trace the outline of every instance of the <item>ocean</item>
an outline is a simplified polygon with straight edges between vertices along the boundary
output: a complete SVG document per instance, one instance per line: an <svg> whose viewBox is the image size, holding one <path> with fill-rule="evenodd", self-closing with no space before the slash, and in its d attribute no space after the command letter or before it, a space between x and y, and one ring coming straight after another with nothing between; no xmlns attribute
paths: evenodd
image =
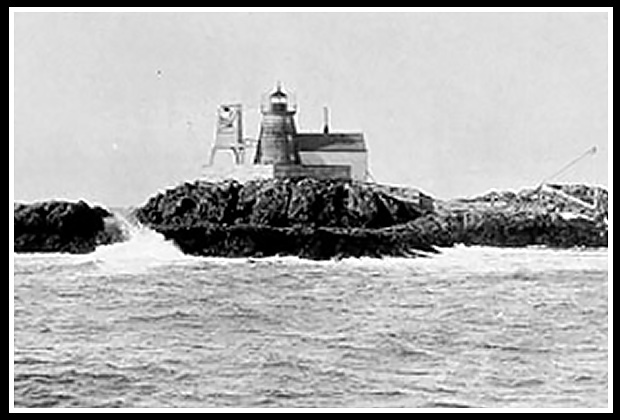
<svg viewBox="0 0 620 420"><path fill-rule="evenodd" d="M144 229L135 232L129 242L101 247L87 255L45 254L14 254L14 403L16 407L399 407L415 408L484 407L500 408L539 407L608 407L608 249L576 249L453 247L427 258L350 259L318 262L289 257L254 259L203 258L186 256L154 232Z"/></svg>

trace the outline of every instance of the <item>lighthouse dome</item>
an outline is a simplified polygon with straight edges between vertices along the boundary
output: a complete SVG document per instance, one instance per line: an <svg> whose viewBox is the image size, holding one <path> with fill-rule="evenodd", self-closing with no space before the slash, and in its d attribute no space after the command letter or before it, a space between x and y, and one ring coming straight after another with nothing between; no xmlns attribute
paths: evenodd
<svg viewBox="0 0 620 420"><path fill-rule="evenodd" d="M286 98L287 96L281 89L280 85L279 84L275 92L274 92L269 96L272 98Z"/></svg>

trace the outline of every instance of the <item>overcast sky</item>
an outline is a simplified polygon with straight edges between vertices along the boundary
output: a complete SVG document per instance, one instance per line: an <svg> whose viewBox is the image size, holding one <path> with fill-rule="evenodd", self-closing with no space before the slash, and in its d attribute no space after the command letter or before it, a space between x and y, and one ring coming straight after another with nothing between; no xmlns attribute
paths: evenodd
<svg viewBox="0 0 620 420"><path fill-rule="evenodd" d="M15 199L28 201L51 198L85 199L111 206L140 204L160 188L198 177L207 158L213 138L216 106L221 102L240 101L245 107L245 136L258 136L260 97L281 80L285 89L294 90L299 104L298 126L302 130L321 130L322 106L329 105L332 131L362 130L366 136L371 171L377 181L412 185L441 198L483 193L489 189L533 186L594 145L598 152L558 179L607 185L607 63L607 18L605 13L245 13L15 13L14 42L14 183Z"/></svg>

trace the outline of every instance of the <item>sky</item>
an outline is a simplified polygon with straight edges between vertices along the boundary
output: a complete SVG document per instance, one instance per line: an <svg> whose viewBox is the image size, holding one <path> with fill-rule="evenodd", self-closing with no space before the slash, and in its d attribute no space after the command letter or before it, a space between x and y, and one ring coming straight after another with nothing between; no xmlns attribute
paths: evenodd
<svg viewBox="0 0 620 420"><path fill-rule="evenodd" d="M285 90L296 93L298 130L322 130L322 106L329 106L331 131L363 131L368 145L370 171L377 182L415 186L436 197L445 198L480 194L492 189L516 189L537 184L594 145L598 151L555 180L608 185L608 25L606 13L117 13L14 13L14 102L13 175L15 200L80 199L111 206L139 205L162 188L199 177L213 141L218 104L236 102L243 103L245 137L258 137L260 97L281 81Z"/></svg>

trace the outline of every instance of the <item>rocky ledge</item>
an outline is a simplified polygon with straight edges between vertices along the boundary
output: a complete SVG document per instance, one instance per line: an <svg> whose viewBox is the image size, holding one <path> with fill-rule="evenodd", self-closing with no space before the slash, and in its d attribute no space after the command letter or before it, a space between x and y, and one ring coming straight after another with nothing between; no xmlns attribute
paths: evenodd
<svg viewBox="0 0 620 420"><path fill-rule="evenodd" d="M109 211L97 206L89 206L86 202L47 201L29 204L19 203L14 203L14 252L53 252L84 253L93 252L98 245L114 243L125 239L122 230Z"/></svg>
<svg viewBox="0 0 620 420"><path fill-rule="evenodd" d="M429 211L413 200L398 199L388 188L361 183L307 179L255 180L241 184L235 181L186 183L154 196L134 213L137 219L172 240L186 253L198 255L237 257L283 255L293 255L314 259L355 256L414 255L417 250L434 251L432 244L412 223Z"/></svg>
<svg viewBox="0 0 620 420"><path fill-rule="evenodd" d="M293 255L311 259L324 259L344 257L421 256L455 244L498 246L519 246L540 245L554 247L607 247L607 191L603 188L576 184L549 186L512 192L492 192L478 197L448 200L434 200L414 189L358 182L305 179L249 180L242 184L235 181L185 183L157 194L133 212L132 217L170 239L185 253L194 255L234 257ZM127 239L120 223L108 210L82 202L47 201L39 203L14 205L15 252L59 252L84 253L93 251L98 245L113 243Z"/></svg>
<svg viewBox="0 0 620 420"><path fill-rule="evenodd" d="M562 184L533 188L526 188L516 192L509 191L493 192L474 198L458 199L437 203L437 215L451 235L453 242L469 245L508 246L512 247L538 245L563 248L580 246L591 247L607 247L608 239L607 225L608 207L608 193L604 188L579 184Z"/></svg>
<svg viewBox="0 0 620 420"><path fill-rule="evenodd" d="M425 196L416 191L366 183L305 179L257 180L241 184L236 181L187 183L157 194L135 212L137 219L176 243L183 252L195 255L235 257L293 255L313 259L323 259L343 257L419 256L436 251L436 247L451 246L457 243L472 245L511 246L545 245L555 247L590 246L607 246L607 228L606 224L607 192L597 187L577 186L561 186L557 188L580 198L580 202L572 201L557 193L535 189L512 192L491 193L480 197L437 202L431 209L420 198Z"/></svg>

